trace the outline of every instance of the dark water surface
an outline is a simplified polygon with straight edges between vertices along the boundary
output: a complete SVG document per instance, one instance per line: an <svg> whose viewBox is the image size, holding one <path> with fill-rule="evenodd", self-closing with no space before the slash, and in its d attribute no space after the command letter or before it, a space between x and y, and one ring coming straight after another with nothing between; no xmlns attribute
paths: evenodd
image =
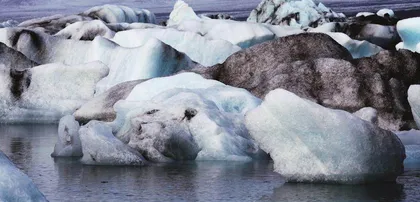
<svg viewBox="0 0 420 202"><path fill-rule="evenodd" d="M414 165L408 166L406 173L398 179L398 184L390 184L359 186L322 185L296 184L284 184L284 180L277 174L272 172L273 166L271 162L253 162L249 163L237 162L189 162L176 164L156 165L141 167L84 166L74 159L66 159L54 160L50 156L56 140L56 125L0 125L0 149L5 152L16 165L29 175L50 201L242 201L382 201L420 201L420 165Z"/></svg>
<svg viewBox="0 0 420 202"><path fill-rule="evenodd" d="M58 14L72 14L79 13L94 6L106 4L114 4L125 5L130 7L148 9L156 14L159 21L167 19L175 4L176 0L0 0L0 21L5 21L11 19L16 20L20 22L28 19ZM420 0L315 0L315 2L322 2L336 12L343 12L350 17L361 11L366 11L375 12L383 8L389 8L397 11L398 16L405 18L407 17L420 16ZM244 20L248 17L250 13L262 0L184 0L198 13L226 13L234 16L239 20Z"/></svg>

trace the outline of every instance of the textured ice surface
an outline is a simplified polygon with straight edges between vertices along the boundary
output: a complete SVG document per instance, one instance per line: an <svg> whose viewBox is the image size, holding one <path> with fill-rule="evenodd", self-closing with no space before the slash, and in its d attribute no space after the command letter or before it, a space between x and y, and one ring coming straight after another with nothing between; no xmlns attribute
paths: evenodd
<svg viewBox="0 0 420 202"><path fill-rule="evenodd" d="M396 49L402 49L400 48L408 49L408 50L420 52L420 46L418 45L420 42L420 17L416 17L418 18L411 18L403 20L398 21L397 26L397 30L403 42L397 45Z"/></svg>
<svg viewBox="0 0 420 202"><path fill-rule="evenodd" d="M383 50L382 48L374 44L370 43L366 41L361 41L352 39L347 35L343 33L333 32L325 32L323 31L327 31L328 27L322 27L319 29L314 29L310 31L313 32L319 32L327 34L337 42L343 46L351 53L353 58L358 59L356 58L369 57L378 53ZM331 25L330 23L326 26Z"/></svg>
<svg viewBox="0 0 420 202"><path fill-rule="evenodd" d="M0 28L10 27L14 27L18 25L19 23L17 21L13 20L6 20L8 21L0 22Z"/></svg>
<svg viewBox="0 0 420 202"><path fill-rule="evenodd" d="M123 22L128 23L142 22L147 23L156 23L156 19L155 15L151 12L147 10L143 9L138 9L130 7L118 5L111 5L107 4L107 5L93 7L82 13L83 15L88 16L93 16L107 23L119 23Z"/></svg>
<svg viewBox="0 0 420 202"><path fill-rule="evenodd" d="M262 105L246 114L246 123L251 135L259 144L263 150L270 154L274 161L275 170L292 182L306 182L356 184L383 181L394 181L402 171L402 165L404 158L404 146L394 133L382 129L351 114L340 110L332 110L301 98L292 93L278 88L267 95Z"/></svg>
<svg viewBox="0 0 420 202"><path fill-rule="evenodd" d="M17 123L27 122L34 123L56 122L65 115L72 113L85 102L94 96L96 83L108 74L108 68L99 62L86 63L88 64L69 66L58 63L43 65L20 71L0 67L0 122Z"/></svg>
<svg viewBox="0 0 420 202"><path fill-rule="evenodd" d="M331 10L321 3L317 6L312 0L263 0L258 6L257 8L252 11L247 21L253 22L288 25L300 28L312 26L329 22L330 19L339 18L345 18L344 14L338 14Z"/></svg>
<svg viewBox="0 0 420 202"><path fill-rule="evenodd" d="M79 131L82 145L83 154L82 163L86 164L99 165L144 165L146 161L144 159L142 155L117 139L112 133L112 128L106 124L101 122L95 121L91 121L86 125L82 126Z"/></svg>
<svg viewBox="0 0 420 202"><path fill-rule="evenodd" d="M92 21L86 21L76 22L68 26L57 33L56 32L55 36L59 36L67 39L82 40L92 40L97 36L101 36L107 38L112 38L115 34L115 32L108 28L108 26L102 21L98 20L94 20Z"/></svg>
<svg viewBox="0 0 420 202"><path fill-rule="evenodd" d="M160 41L156 39L148 39L144 41L144 45L133 48L124 48L113 42L102 37L97 37L92 41L83 41L69 40L51 36L43 33L26 30L9 28L0 30L0 42L3 42L7 45L16 49L21 52L29 58L41 64L57 62L73 65L96 61L100 61L109 67L110 71L108 76L100 81L97 85L97 93L103 92L116 84L126 81L170 75L178 71L189 68L190 64L190 59L186 56Z"/></svg>
<svg viewBox="0 0 420 202"><path fill-rule="evenodd" d="M66 116L60 119L58 130L58 140L54 148L54 152L51 155L54 157L79 157L83 156L81 143L79 135L79 131L80 127L78 122L77 122L73 116L69 115Z"/></svg>
<svg viewBox="0 0 420 202"><path fill-rule="evenodd" d="M240 50L241 48L227 41L219 39L208 39L195 32L183 31L179 31L173 28L151 28L147 29L137 29L119 32L115 36L112 40L113 41L124 47L134 47L142 45L146 39L156 38L177 50L184 53L194 61L205 66L212 66L219 63L223 63L227 57Z"/></svg>
<svg viewBox="0 0 420 202"><path fill-rule="evenodd" d="M364 17L375 15L375 13L369 12L360 12L356 14L356 18L357 17L365 16Z"/></svg>
<svg viewBox="0 0 420 202"><path fill-rule="evenodd" d="M365 107L353 113L356 116L364 120L372 123L376 125L378 124L378 117L377 110L371 107Z"/></svg>
<svg viewBox="0 0 420 202"><path fill-rule="evenodd" d="M379 10L376 14L379 16L384 17L395 17L394 11L390 9L385 9L387 8Z"/></svg>
<svg viewBox="0 0 420 202"><path fill-rule="evenodd" d="M249 135L244 123L244 114L259 105L261 101L245 90L227 86L219 82L205 79L195 73L183 73L174 76L152 79L137 85L126 100L119 101L115 106L117 113L117 119L113 124L123 125L116 136L141 152L154 161L166 161L170 159L177 160L180 155L169 155L167 147L159 147L159 145L166 145L178 139L187 139L192 147L184 149L184 153L194 153L195 149L193 141L195 141L200 151L196 160L249 160L254 157L258 158L261 152Z"/></svg>
<svg viewBox="0 0 420 202"><path fill-rule="evenodd" d="M17 201L32 201L36 202L47 201L43 195L33 183L31 179L21 171L17 168L15 166L1 150L0 152L0 201L8 202Z"/></svg>
<svg viewBox="0 0 420 202"><path fill-rule="evenodd" d="M420 128L420 85L411 85L408 91L408 100L411 107L412 113L415 121L418 127Z"/></svg>
<svg viewBox="0 0 420 202"><path fill-rule="evenodd" d="M182 31L188 31L197 33L209 39L221 39L229 42L242 48L247 48L253 45L267 41L279 37L285 36L302 32L300 29L293 28L285 26L276 26L265 24L245 22L241 22L229 20L219 20L204 18L199 18L184 1L177 1L168 21L168 25Z"/></svg>

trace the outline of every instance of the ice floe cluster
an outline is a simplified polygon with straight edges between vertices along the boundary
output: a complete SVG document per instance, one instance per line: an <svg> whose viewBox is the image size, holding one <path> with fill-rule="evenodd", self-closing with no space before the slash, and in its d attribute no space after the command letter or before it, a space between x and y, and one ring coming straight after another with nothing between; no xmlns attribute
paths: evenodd
<svg viewBox="0 0 420 202"><path fill-rule="evenodd" d="M235 21L233 17L221 15L213 16L197 15L189 5L182 1L177 1L167 21L157 26L154 14L146 10L110 5L96 7L75 15L59 15L26 21L19 24L13 22L1 23L0 35L0 123L59 123L57 140L52 157L80 157L83 164L103 165L127 165L142 166L151 163L200 160L247 161L266 159L274 160L275 170L289 181L353 184L394 181L403 170L403 162L420 161L420 136L417 130L420 126L420 59L417 36L418 18L399 20L392 10L384 9L374 13L360 13L356 16L349 17L336 13L321 3L317 5L310 0L286 0L280 1L264 0L251 14L247 22Z"/></svg>

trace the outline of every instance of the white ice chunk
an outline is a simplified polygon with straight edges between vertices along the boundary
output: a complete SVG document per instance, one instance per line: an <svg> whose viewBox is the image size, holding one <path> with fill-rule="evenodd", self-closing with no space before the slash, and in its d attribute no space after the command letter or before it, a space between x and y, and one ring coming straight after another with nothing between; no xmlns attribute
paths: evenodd
<svg viewBox="0 0 420 202"><path fill-rule="evenodd" d="M356 14L356 17L361 17L362 16L366 17L370 16L375 15L375 13L369 12L360 12Z"/></svg>
<svg viewBox="0 0 420 202"><path fill-rule="evenodd" d="M136 151L120 141L113 135L111 127L103 123L96 121L91 121L86 125L82 126L79 131L82 145L83 154L82 163L86 164L99 165L144 165L146 162L141 154Z"/></svg>
<svg viewBox="0 0 420 202"><path fill-rule="evenodd" d="M105 38L97 36L93 41L83 41L69 40L51 36L42 33L19 29L9 29L0 29L0 42L3 42L10 47L14 47L29 58L41 64L59 62L70 65L76 65L96 61L100 61L109 67L109 75L100 81L97 85L96 92L101 93L115 85L122 82L140 79L145 79L170 75L184 69L189 69L191 64L190 58L179 52L155 38L145 39L144 45L133 48L125 48ZM17 42L10 41L13 36L18 38Z"/></svg>
<svg viewBox="0 0 420 202"><path fill-rule="evenodd" d="M262 105L246 114L246 123L251 135L259 144L263 150L270 154L274 162L275 171L284 176L288 181L297 182L309 182L354 184L387 181L395 181L396 177L403 171L403 162L405 154L404 146L394 133L382 129L351 114L344 111L328 109L310 101L301 98L290 92L278 88L267 95Z"/></svg>
<svg viewBox="0 0 420 202"><path fill-rule="evenodd" d="M420 85L411 85L408 91L408 100L411 107L412 113L415 121L418 127L420 128Z"/></svg>
<svg viewBox="0 0 420 202"><path fill-rule="evenodd" d="M378 125L378 117L377 110L373 108L369 107L364 107L366 108L363 108L358 111L353 113L356 116L364 120L372 123L376 125Z"/></svg>
<svg viewBox="0 0 420 202"><path fill-rule="evenodd" d="M387 14L387 16L393 18L391 17L395 17L394 11L390 9L385 9L387 8L383 9L382 9L377 12L377 15L383 17L385 17Z"/></svg>
<svg viewBox="0 0 420 202"><path fill-rule="evenodd" d="M256 44L271 40L275 38L293 34L301 33L302 31L297 28L293 28L282 26L275 26L261 23L241 22L229 20L219 20L204 18L199 18L184 1L178 1L175 6L171 14L167 25L182 31L188 31L197 33L209 39L221 39L229 42L242 48L247 48ZM188 7L187 11L184 10Z"/></svg>
<svg viewBox="0 0 420 202"><path fill-rule="evenodd" d="M403 48L408 50L420 52L420 49L417 49L417 47L420 42L420 17L415 17L417 18L411 18L398 21L397 26L397 30L403 42L402 44L398 44L397 47L399 49Z"/></svg>
<svg viewBox="0 0 420 202"><path fill-rule="evenodd" d="M212 66L223 62L231 55L236 52L241 50L241 48L227 41L219 39L208 39L194 32L187 32L181 31L171 28L150 28L148 29L137 29L119 32L115 36L112 40L122 46L132 48L140 46L144 43L144 41L152 38L156 38L177 50L184 53L194 61L205 66Z"/></svg>
<svg viewBox="0 0 420 202"><path fill-rule="evenodd" d="M54 152L51 155L54 157L79 157L83 156L82 148L80 139L79 134L79 128L80 128L79 124L72 115L68 115L60 119L60 121L58 129L58 140L54 148Z"/></svg>
<svg viewBox="0 0 420 202"><path fill-rule="evenodd" d="M108 28L108 27L103 21L99 20L94 20L92 21L86 21L76 22L68 26L57 33L56 32L55 36L59 36L67 39L82 40L92 40L97 36L101 36L107 38L112 38L115 34L115 32Z"/></svg>
<svg viewBox="0 0 420 202"><path fill-rule="evenodd" d="M114 107L117 112L117 118L114 124L119 126L114 130L118 132L117 137L143 153L146 149L150 156L146 156L156 161L167 161L164 154L167 149L161 147L157 148L152 146L161 144L152 144L144 141L171 142L167 137L176 137L172 134L186 134L179 137L185 139L192 135L200 150L196 160L249 160L260 155L261 151L249 135L242 118L246 112L258 106L262 101L245 90L227 86L219 82L205 79L195 73L183 73L169 77L151 79L136 86L126 100L119 101ZM187 113L188 108L197 113L188 119ZM160 136L160 139L152 139L156 136Z"/></svg>
<svg viewBox="0 0 420 202"><path fill-rule="evenodd" d="M96 83L108 74L108 68L98 61L81 65L69 66L57 63L38 66L21 72L0 67L0 122L15 123L45 123L56 122L62 117L66 115L71 114L79 107L94 96Z"/></svg>
<svg viewBox="0 0 420 202"><path fill-rule="evenodd" d="M29 201L40 202L47 201L43 195L38 189L35 185L30 178L17 168L15 166L1 150L0 152L0 201L8 202L17 201Z"/></svg>

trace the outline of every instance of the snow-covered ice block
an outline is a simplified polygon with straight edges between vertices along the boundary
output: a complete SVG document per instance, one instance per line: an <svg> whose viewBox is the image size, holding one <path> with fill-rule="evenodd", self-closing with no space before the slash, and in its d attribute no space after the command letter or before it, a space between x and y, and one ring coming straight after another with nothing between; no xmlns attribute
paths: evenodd
<svg viewBox="0 0 420 202"><path fill-rule="evenodd" d="M251 13L247 21L252 22L266 23L279 25L279 24L292 26L300 28L309 27L315 27L318 25L328 22L336 20L344 19L345 15L341 13L340 14L336 13L329 8L327 8L324 4L320 3L317 5L311 0L263 0Z"/></svg>
<svg viewBox="0 0 420 202"><path fill-rule="evenodd" d="M29 201L40 202L47 201L43 194L39 191L35 184L34 184L30 178L17 168L15 166L1 150L0 153L0 201L10 202L13 201Z"/></svg>
<svg viewBox="0 0 420 202"><path fill-rule="evenodd" d="M184 73L169 77L152 79L137 85L126 99L118 102L114 107L117 112L117 118L114 124L119 125L117 137L145 155L145 157L154 161L164 161L184 159L190 159L196 155L198 160L248 160L261 157L262 153L249 135L243 121L246 112L258 106L262 100L255 97L245 90L227 86L219 82L205 79L195 73ZM182 152L171 149L170 145L174 144L180 139L186 140Z"/></svg>
<svg viewBox="0 0 420 202"><path fill-rule="evenodd" d="M420 17L415 17L417 18L411 18L398 21L397 26L397 30L403 42L402 44L397 45L396 49L402 49L400 48L408 49L408 50L420 52L420 49L417 49L418 45L420 42Z"/></svg>
<svg viewBox="0 0 420 202"><path fill-rule="evenodd" d="M54 152L51 155L54 157L79 157L83 156L82 148L80 139L79 134L79 128L80 128L79 124L72 115L68 115L60 119L58 130L58 140L54 148Z"/></svg>
<svg viewBox="0 0 420 202"><path fill-rule="evenodd" d="M344 111L325 108L317 104L301 98L290 92L278 88L267 95L262 105L246 114L246 123L251 135L259 144L263 150L270 154L274 162L275 171L284 176L289 182L333 183L348 184L371 183L385 181L395 181L396 177L403 171L403 163L405 152L404 146L394 133L382 129L351 114Z"/></svg>
<svg viewBox="0 0 420 202"><path fill-rule="evenodd" d="M82 163L86 164L97 165L144 165L146 162L142 155L119 140L112 134L112 128L106 124L101 122L95 121L91 121L86 125L82 126L79 131L82 145L83 154Z"/></svg>
<svg viewBox="0 0 420 202"><path fill-rule="evenodd" d="M16 70L0 67L0 122L17 123L43 123L56 122L62 117L72 113L85 102L94 97L96 83L108 74L108 68L98 61L86 64L70 66L64 65L59 63L43 65L24 70Z"/></svg>
<svg viewBox="0 0 420 202"><path fill-rule="evenodd" d="M110 38L114 37L115 33L115 32L110 29L103 21L99 20L94 20L92 21L84 21L76 22L68 26L57 33L56 32L55 36L59 36L67 39L80 40L92 40L97 36L101 36L106 38Z"/></svg>
<svg viewBox="0 0 420 202"><path fill-rule="evenodd" d="M360 17L364 16L365 17L375 15L375 13L369 12L360 12L356 14L356 17Z"/></svg>
<svg viewBox="0 0 420 202"><path fill-rule="evenodd" d="M184 8L189 7L184 1L178 1L175 6L171 14L167 25L182 31L188 31L197 33L209 39L221 39L229 42L242 48L247 48L260 43L279 37L300 33L302 32L302 30L285 26L275 26L266 24L234 21L230 20L219 20L204 18L200 18L192 11L188 11L188 15L185 14Z"/></svg>
<svg viewBox="0 0 420 202"><path fill-rule="evenodd" d="M353 113L356 116L364 120L372 123L376 125L378 124L378 115L377 110L371 107L365 107Z"/></svg>
<svg viewBox="0 0 420 202"><path fill-rule="evenodd" d="M137 29L119 32L111 40L124 47L134 48L143 44L146 39L156 38L172 47L180 52L184 53L195 62L205 66L212 66L225 61L227 57L240 50L241 48L227 41L219 39L208 39L194 32L188 32L181 31L171 28L150 28L146 29Z"/></svg>
<svg viewBox="0 0 420 202"><path fill-rule="evenodd" d="M97 6L89 9L82 13L81 15L89 16L95 19L99 19L107 23L119 23L123 22L128 23L142 22L147 23L156 23L156 18L154 14L148 10L142 9L138 9L120 5L114 5L106 4L108 5Z"/></svg>
<svg viewBox="0 0 420 202"><path fill-rule="evenodd" d="M420 85L411 85L408 91L408 100L411 107L412 113L415 121L418 127L420 128Z"/></svg>
<svg viewBox="0 0 420 202"><path fill-rule="evenodd" d="M387 8L379 10L376 14L379 16L384 17L391 17L389 18L395 17L394 11L390 9L385 9Z"/></svg>
<svg viewBox="0 0 420 202"><path fill-rule="evenodd" d="M110 71L108 76L101 80L97 85L96 93L101 93L115 85L122 82L140 79L145 79L170 75L184 69L189 69L191 61L189 57L167 45L157 39L144 39L144 45L134 48L125 48L103 37L97 37L92 41L80 41L64 39L29 30L8 28L0 30L0 41L13 48L21 52L29 58L36 62L42 64L59 62L70 65L75 65L95 61L100 61L109 67Z"/></svg>

